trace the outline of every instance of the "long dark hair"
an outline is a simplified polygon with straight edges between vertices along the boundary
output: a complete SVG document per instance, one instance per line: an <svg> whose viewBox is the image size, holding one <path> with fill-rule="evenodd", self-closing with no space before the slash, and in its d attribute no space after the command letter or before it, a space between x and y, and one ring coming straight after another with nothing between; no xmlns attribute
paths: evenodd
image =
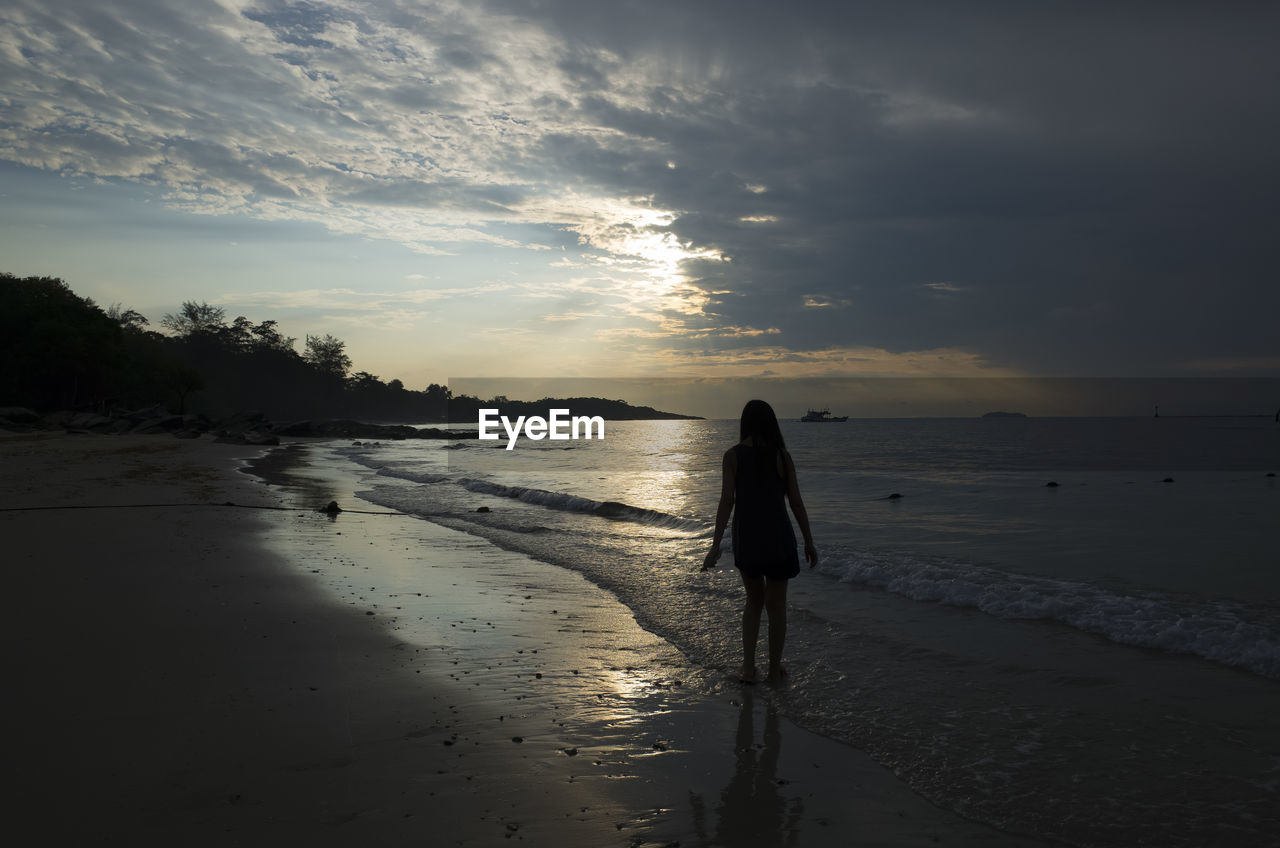
<svg viewBox="0 0 1280 848"><path fill-rule="evenodd" d="M740 442L751 438L755 446L761 450L756 451L756 464L762 471L766 464L772 465L778 453L785 453L785 443L774 410L766 401L754 399L747 402L743 409L740 420Z"/></svg>
<svg viewBox="0 0 1280 848"><path fill-rule="evenodd" d="M785 445L775 413L771 406L763 400L754 399L747 402L742 411L740 421L740 441L750 437L758 447L773 447L780 450L785 450Z"/></svg>

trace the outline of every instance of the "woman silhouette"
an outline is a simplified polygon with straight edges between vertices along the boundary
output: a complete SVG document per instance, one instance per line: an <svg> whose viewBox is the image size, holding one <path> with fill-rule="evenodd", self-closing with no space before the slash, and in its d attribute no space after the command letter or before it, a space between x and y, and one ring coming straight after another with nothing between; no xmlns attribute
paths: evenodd
<svg viewBox="0 0 1280 848"><path fill-rule="evenodd" d="M713 540L702 567L705 571L717 564L724 532L732 512L732 548L747 596L743 614L743 664L740 679L747 684L756 681L755 654L762 609L769 613L769 682L777 682L786 674L781 659L786 630L786 601L787 581L799 573L795 535L785 508L788 502L804 537L805 557L812 569L818 560L792 460L785 447L775 413L766 401L752 400L745 405L740 419L740 442L724 453L723 480Z"/></svg>

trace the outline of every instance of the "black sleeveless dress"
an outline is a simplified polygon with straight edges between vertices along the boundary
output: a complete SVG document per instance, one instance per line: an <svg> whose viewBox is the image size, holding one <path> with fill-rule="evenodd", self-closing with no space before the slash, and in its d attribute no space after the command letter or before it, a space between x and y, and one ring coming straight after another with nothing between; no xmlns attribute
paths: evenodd
<svg viewBox="0 0 1280 848"><path fill-rule="evenodd" d="M791 579L799 574L799 565L795 535L785 502L785 482L778 476L776 451L737 444L734 448L736 455L735 500L731 533L732 548L736 566L745 576L775 579Z"/></svg>

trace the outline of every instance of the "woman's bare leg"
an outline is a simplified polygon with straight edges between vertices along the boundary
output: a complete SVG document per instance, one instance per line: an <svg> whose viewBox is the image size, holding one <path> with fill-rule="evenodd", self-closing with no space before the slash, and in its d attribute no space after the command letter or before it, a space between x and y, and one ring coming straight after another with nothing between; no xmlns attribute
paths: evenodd
<svg viewBox="0 0 1280 848"><path fill-rule="evenodd" d="M769 620L768 634L769 644L769 662L768 681L773 682L779 681L784 673L781 661L786 632L786 608L787 580L768 580L764 587L764 605L767 611Z"/></svg>
<svg viewBox="0 0 1280 848"><path fill-rule="evenodd" d="M755 656L761 613L765 605L766 584L763 578L754 578L743 575L742 579L746 595L746 601L744 605L742 622L743 638L743 665L740 677L744 681L751 682L755 681Z"/></svg>

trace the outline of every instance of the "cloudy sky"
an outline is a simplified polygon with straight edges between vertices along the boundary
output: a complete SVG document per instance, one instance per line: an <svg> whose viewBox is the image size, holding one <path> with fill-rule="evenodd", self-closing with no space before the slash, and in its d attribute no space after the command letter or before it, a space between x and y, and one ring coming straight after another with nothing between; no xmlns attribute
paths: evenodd
<svg viewBox="0 0 1280 848"><path fill-rule="evenodd" d="M1280 6L1262 3L900 3L619 0L246 2L242 0L5 0L0 14L0 271L61 276L79 293L158 318L192 298L256 320L277 319L289 335L331 333L346 340L357 367L416 386L454 376L879 375L1276 376L1280 199L1280 52L1274 49Z"/></svg>

